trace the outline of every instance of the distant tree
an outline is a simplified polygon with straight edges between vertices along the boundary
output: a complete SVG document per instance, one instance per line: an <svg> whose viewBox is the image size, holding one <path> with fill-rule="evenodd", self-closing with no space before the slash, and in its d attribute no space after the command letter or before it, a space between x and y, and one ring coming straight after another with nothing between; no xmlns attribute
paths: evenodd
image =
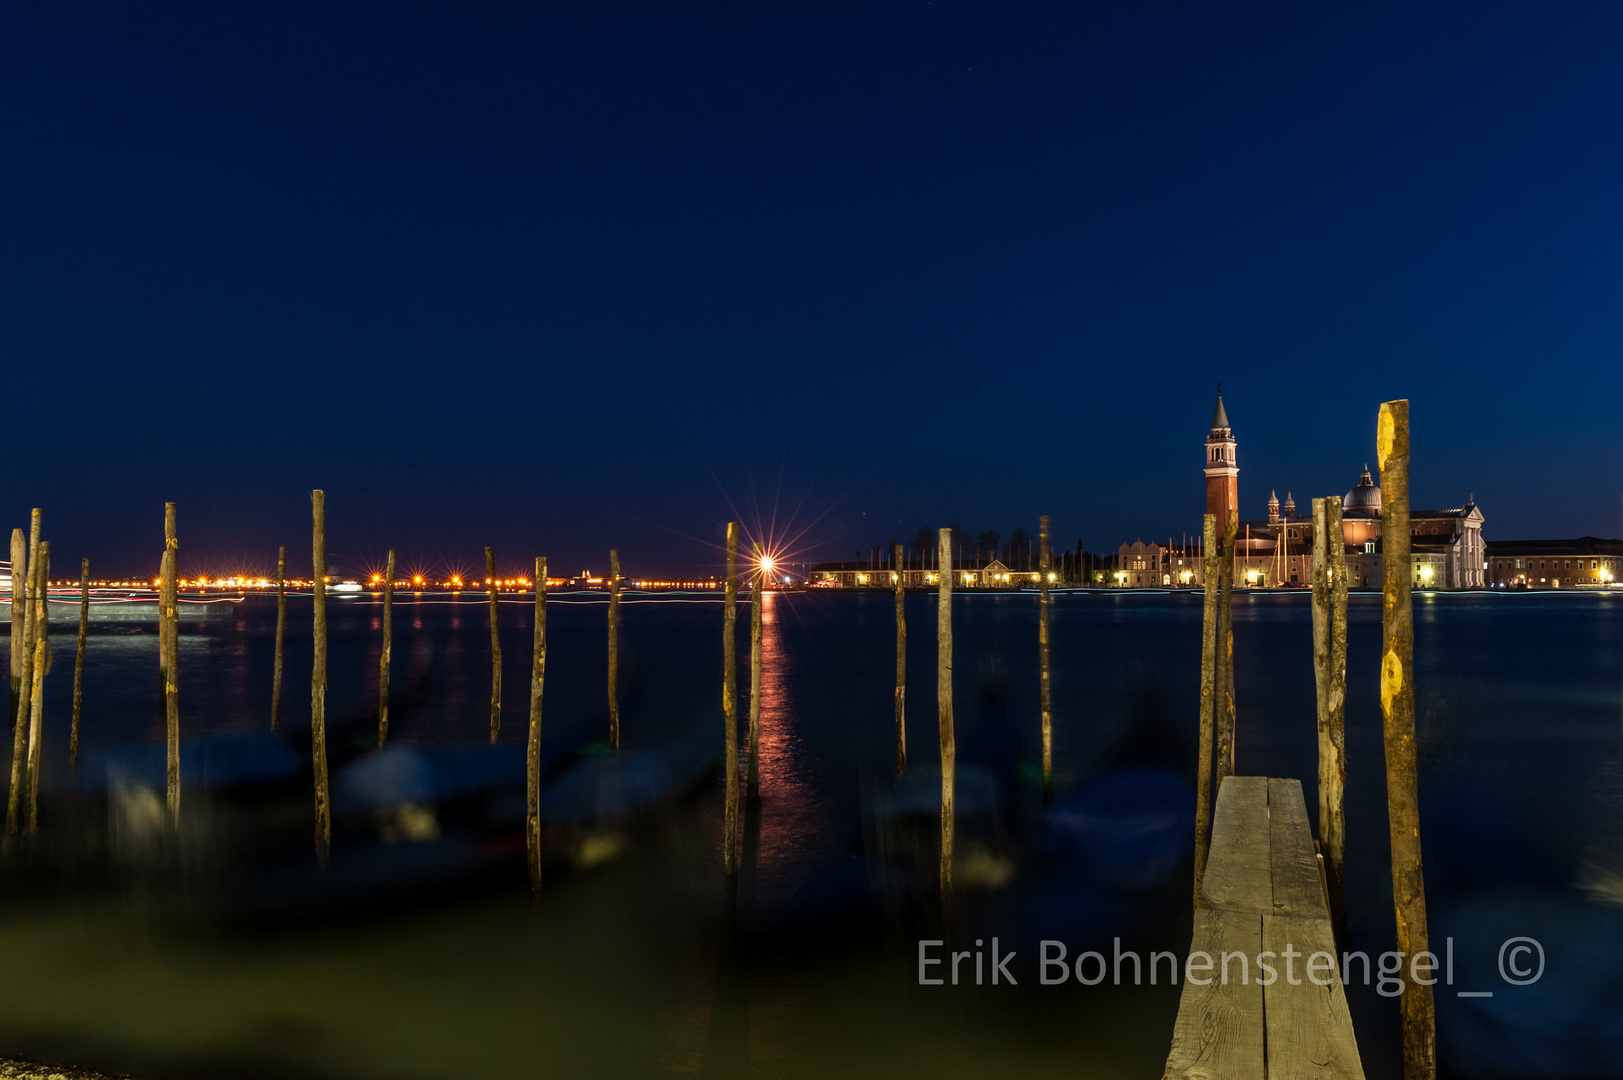
<svg viewBox="0 0 1623 1080"><path fill-rule="evenodd" d="M994 558L998 556L1001 539L1000 534L993 530L988 530L980 533L975 539L975 550L978 558Z"/></svg>
<svg viewBox="0 0 1623 1080"><path fill-rule="evenodd" d="M1031 543L1031 538L1023 528L1017 527L1011 531L1008 543L1008 557L1004 560L1010 567L1019 570L1029 570L1029 555Z"/></svg>
<svg viewBox="0 0 1623 1080"><path fill-rule="evenodd" d="M974 538L963 529L960 523L955 522L950 526L952 547L955 561L959 561L972 555L974 550Z"/></svg>
<svg viewBox="0 0 1623 1080"><path fill-rule="evenodd" d="M912 546L922 554L934 550L937 543L937 534L935 528L926 526L919 529L912 540Z"/></svg>

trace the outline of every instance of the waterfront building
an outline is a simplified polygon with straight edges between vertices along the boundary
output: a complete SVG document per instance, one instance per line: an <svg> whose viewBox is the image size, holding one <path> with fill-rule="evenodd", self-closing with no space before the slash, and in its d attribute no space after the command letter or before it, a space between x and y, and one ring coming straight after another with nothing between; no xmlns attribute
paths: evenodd
<svg viewBox="0 0 1623 1080"><path fill-rule="evenodd" d="M1270 493L1264 518L1239 519L1235 551L1235 584L1240 587L1307 587L1311 584L1313 533L1310 502L1301 514L1289 489L1282 504L1275 489ZM1423 588L1466 588L1487 586L1487 554L1482 532L1484 516L1471 495L1462 505L1453 508L1410 510L1411 558L1414 585ZM1351 588L1381 587L1381 490L1366 464L1357 482L1343 497L1342 541ZM1198 546L1185 553L1141 542L1119 547L1117 570L1109 582L1120 587L1166 586L1193 587L1204 584ZM1220 387L1205 451L1206 512L1215 516L1220 532L1231 510L1239 512L1237 441L1221 395Z"/></svg>
<svg viewBox="0 0 1623 1080"><path fill-rule="evenodd" d="M1137 540L1131 545L1123 544L1118 547L1115 569L1106 575L1107 583L1116 587L1137 588L1155 587L1174 588L1196 588L1202 584L1201 561L1198 548L1174 544L1162 545Z"/></svg>
<svg viewBox="0 0 1623 1080"><path fill-rule="evenodd" d="M898 571L893 563L865 561L822 562L813 567L808 576L808 582L812 587L833 588L893 588ZM954 576L953 585L958 588L1017 588L1038 586L1041 576L1037 571L1014 571L1000 559L966 559L953 567ZM938 584L937 568L917 559L905 561L900 570L905 575L904 586L909 587L928 587ZM1058 581L1056 572L1050 575L1051 581Z"/></svg>
<svg viewBox="0 0 1623 1080"><path fill-rule="evenodd" d="M1575 539L1500 541L1490 542L1487 547L1488 574L1493 587L1540 589L1614 587L1623 573L1623 540L1586 536Z"/></svg>

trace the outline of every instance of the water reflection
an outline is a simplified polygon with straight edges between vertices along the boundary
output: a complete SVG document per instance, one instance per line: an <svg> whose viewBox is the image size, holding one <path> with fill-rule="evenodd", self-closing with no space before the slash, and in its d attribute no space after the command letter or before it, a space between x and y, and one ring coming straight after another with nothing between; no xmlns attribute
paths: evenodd
<svg viewBox="0 0 1623 1080"><path fill-rule="evenodd" d="M759 807L753 810L756 822L746 821L746 848L754 832L755 900L769 906L779 903L795 887L797 871L804 871L806 859L828 833L829 799L818 788L804 761L808 751L800 729L805 721L791 697L792 660L786 647L782 621L785 600L778 592L763 593L760 751L761 797Z"/></svg>

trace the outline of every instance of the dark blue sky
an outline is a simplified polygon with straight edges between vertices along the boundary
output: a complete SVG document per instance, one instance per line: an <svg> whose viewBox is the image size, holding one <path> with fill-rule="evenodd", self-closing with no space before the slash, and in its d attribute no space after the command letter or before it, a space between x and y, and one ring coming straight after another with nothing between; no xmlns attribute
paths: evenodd
<svg viewBox="0 0 1623 1080"><path fill-rule="evenodd" d="M1018 5L957 2L681 5L45 4L29 0L0 8L0 347L5 375L5 525L43 504L60 574L85 553L108 572L155 567L165 498L180 502L183 573L269 567L282 542L308 567L308 489L327 488L334 556L359 566L393 543L408 562L475 564L490 541L513 569L540 552L575 570L618 543L631 572L710 569L729 498L749 517L798 506L809 555L833 557L950 521L1006 534L1051 513L1058 543L1101 547L1199 529L1203 435L1220 378L1240 443L1242 508L1259 517L1271 486L1298 497L1345 491L1371 456L1377 403L1412 399L1416 503L1455 506L1474 490L1492 539L1623 532L1623 28L1612 5Z"/></svg>

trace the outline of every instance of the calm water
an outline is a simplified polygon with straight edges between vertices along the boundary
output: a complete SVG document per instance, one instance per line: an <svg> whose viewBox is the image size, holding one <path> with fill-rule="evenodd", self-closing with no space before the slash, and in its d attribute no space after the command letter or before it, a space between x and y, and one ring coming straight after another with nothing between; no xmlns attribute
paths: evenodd
<svg viewBox="0 0 1623 1080"><path fill-rule="evenodd" d="M1166 1058L1177 988L1038 987L1029 951L1015 965L1019 988L916 986L916 940L930 928L912 912L844 922L804 917L805 901L862 851L865 806L891 783L894 626L890 596L769 595L765 610L761 806L752 817L739 903L747 929L727 934L719 862L719 782L632 832L618 859L553 875L533 913L519 875L434 902L242 933L174 917L111 889L15 889L0 901L0 1051L159 1076L832 1075L1155 1075ZM1434 940L1467 922L1472 899L1525 887L1555 890L1609 919L1604 889L1578 889L1623 871L1623 599L1603 595L1417 596L1415 609L1422 808ZM1056 797L1061 801L1112 764L1152 761L1193 775L1201 598L1158 594L1058 594L1053 619ZM1041 816L1034 595L959 595L956 607L959 762L982 764L1009 795L994 830L965 837L995 855ZM719 728L720 606L715 597L628 597L622 612L620 701L623 748L664 746L701 724ZM489 733L489 630L485 599L400 595L395 610L392 740L430 744L482 743ZM1302 778L1311 814L1317 758L1307 598L1266 594L1235 599L1239 773ZM1348 719L1350 948L1374 951L1392 947L1378 684L1379 598L1355 595L1351 608ZM181 627L181 726L188 732L268 727L274 601L256 597L229 618ZM599 596L566 593L550 605L544 740L562 747L591 742L605 731L605 605ZM160 739L154 631L110 625L93 631L87 649L83 741L86 750ZM365 597L331 600L329 717L352 744L361 741L375 711L380 604ZM966 920L1017 943L1076 938L1063 910L1034 903L1019 860L1012 881L965 890ZM916 772L935 758L935 598L909 596L909 749ZM531 636L528 602L502 602L506 743L524 741ZM1396 1076L1395 1003L1358 986L1348 990L1368 1074ZM47 702L49 783L64 784L73 638L58 630ZM290 601L283 723L308 729L309 604ZM1129 928L1128 945L1188 949L1187 872L1165 884L1162 908ZM1439 997L1447 1058L1454 1006ZM740 608L740 660L747 662L748 607ZM8 882L27 877L14 855Z"/></svg>

